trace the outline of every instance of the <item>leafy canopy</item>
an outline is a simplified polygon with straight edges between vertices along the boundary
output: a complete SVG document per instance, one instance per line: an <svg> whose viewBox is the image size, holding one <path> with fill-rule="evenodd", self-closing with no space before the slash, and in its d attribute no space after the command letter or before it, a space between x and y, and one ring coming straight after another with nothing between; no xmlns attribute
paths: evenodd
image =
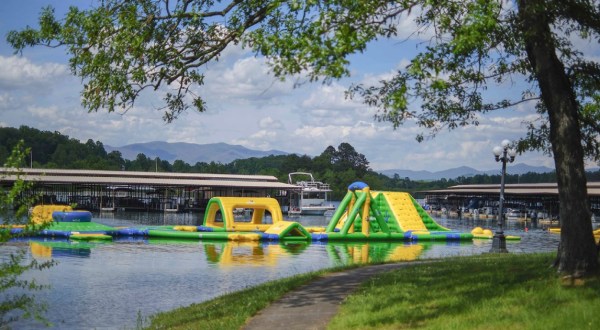
<svg viewBox="0 0 600 330"><path fill-rule="evenodd" d="M435 136L439 130L479 124L479 114L511 107L526 102L534 102L539 116L527 122L527 133L519 142L519 150L540 149L550 153L548 116L524 48L523 31L516 2L497 0L390 0L384 1L330 0L245 0L216 1L212 0L137 0L106 0L87 10L71 7L63 19L57 19L51 7L45 8L39 18L39 27L10 32L7 39L18 51L32 45L64 46L69 54L72 72L83 79L82 103L89 111L131 109L144 90L160 90L164 96L164 119L169 122L188 109L204 112L208 105L190 88L204 83L203 65L216 60L228 45L240 43L269 59L274 75L283 79L286 75L304 74L311 80L329 80L349 76L349 56L365 50L369 43L384 38L396 38L401 20L413 20L416 24L414 33L429 38L407 67L401 68L392 76L372 86L356 85L350 88L348 96L358 98L379 109L376 119L391 122L395 128L412 120ZM596 58L588 56L575 46L588 42L595 43L600 36L600 8L593 0L542 1L551 23L553 43L571 81L578 104L583 147L589 158L600 162L600 143L597 137L600 132L600 66ZM493 87L511 85L521 91L510 95L494 95ZM425 135L419 134L416 139L423 140Z"/></svg>

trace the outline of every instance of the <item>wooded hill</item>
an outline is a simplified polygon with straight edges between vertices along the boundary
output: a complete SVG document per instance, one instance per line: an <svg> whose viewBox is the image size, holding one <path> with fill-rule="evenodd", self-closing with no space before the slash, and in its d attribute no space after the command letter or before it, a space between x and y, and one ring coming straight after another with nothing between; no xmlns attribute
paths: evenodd
<svg viewBox="0 0 600 330"><path fill-rule="evenodd" d="M299 171L311 172L316 179L330 184L334 191L333 199L340 199L345 193L349 184L355 181L365 181L375 190L408 191L419 198L419 191L443 188L459 184L496 184L500 182L500 175L477 175L470 177L451 178L432 181L414 181L396 174L390 177L374 171L369 166L369 162L364 155L359 153L349 143L342 143L336 148L329 146L319 156L313 157L295 154L270 156L258 158L239 159L226 164L215 162L200 162L189 164L181 160L176 160L172 163L158 158L149 158L143 154L138 154L135 160L124 159L119 151L107 153L102 142L90 139L84 143L57 132L42 131L25 126L17 128L0 128L0 164L4 164L13 147L21 140L25 141L25 146L33 151L21 166L25 167L75 169L114 170L160 172L245 174L273 175L283 182L287 182L287 173ZM530 173L518 175L507 175L506 183L533 183L556 182L555 173ZM600 171L587 173L589 181L600 181Z"/></svg>

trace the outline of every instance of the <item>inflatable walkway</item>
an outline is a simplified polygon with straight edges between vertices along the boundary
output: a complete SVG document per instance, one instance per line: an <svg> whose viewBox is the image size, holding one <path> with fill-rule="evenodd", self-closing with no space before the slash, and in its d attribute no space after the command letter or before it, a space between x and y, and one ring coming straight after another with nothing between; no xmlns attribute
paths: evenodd
<svg viewBox="0 0 600 330"><path fill-rule="evenodd" d="M0 229L8 231L12 237L34 236L64 238L75 240L112 240L112 236L107 233L115 228L92 222L92 213L84 210L72 210L71 206L59 205L38 205L32 209L30 217L30 223L27 225L5 226Z"/></svg>
<svg viewBox="0 0 600 330"><path fill-rule="evenodd" d="M246 241L313 241L317 242L362 240L385 241L453 241L472 240L475 236L471 233L454 232L437 224L408 193L396 192L372 192L366 183L356 182L348 186L348 191L326 228L306 228L297 222L284 220L277 200L270 198L242 197L214 197L208 203L203 222L201 226L167 226L116 228L105 226L91 222L91 216L82 211L74 211L59 208L52 213L53 222L47 228L36 233L39 236L49 236L83 240L108 239L115 237L149 237L173 239L180 239ZM236 217L235 211L243 210L245 214L250 214L250 219ZM19 228L10 228L11 233L19 234ZM43 210L44 217L50 211Z"/></svg>

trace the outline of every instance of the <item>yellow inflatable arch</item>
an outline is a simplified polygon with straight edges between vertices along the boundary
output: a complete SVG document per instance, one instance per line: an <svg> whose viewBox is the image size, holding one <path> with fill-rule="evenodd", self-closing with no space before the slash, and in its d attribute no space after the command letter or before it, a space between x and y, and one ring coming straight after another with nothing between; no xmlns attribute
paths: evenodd
<svg viewBox="0 0 600 330"><path fill-rule="evenodd" d="M211 227L219 231L265 231L273 225L283 221L283 215L279 204L277 200L273 198L259 197L214 197L209 202L207 206L204 218L204 226ZM239 209L250 210L252 214L250 222L235 221L234 210ZM272 221L266 224L267 219L266 214L270 214ZM221 213L221 217L216 216L219 211Z"/></svg>

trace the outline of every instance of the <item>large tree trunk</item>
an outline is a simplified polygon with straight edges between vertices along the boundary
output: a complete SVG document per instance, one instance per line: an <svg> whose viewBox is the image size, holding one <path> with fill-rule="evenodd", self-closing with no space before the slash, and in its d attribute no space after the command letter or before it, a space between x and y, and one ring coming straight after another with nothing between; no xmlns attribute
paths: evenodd
<svg viewBox="0 0 600 330"><path fill-rule="evenodd" d="M578 106L572 86L565 72L564 64L557 57L544 0L519 0L519 22L528 58L540 87L542 99L548 111L550 126L550 136L555 163L560 205L561 238L558 250L557 261L558 271L566 274L582 275L598 269L598 256L593 235L584 165L584 155L581 143L581 135L578 117Z"/></svg>

